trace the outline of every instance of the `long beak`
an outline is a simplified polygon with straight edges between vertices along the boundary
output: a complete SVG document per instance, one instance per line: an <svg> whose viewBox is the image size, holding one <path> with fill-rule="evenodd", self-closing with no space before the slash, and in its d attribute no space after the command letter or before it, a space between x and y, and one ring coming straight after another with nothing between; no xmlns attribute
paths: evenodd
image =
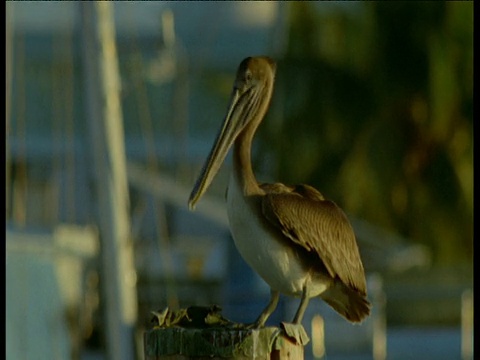
<svg viewBox="0 0 480 360"><path fill-rule="evenodd" d="M219 169L235 139L244 127L244 123L240 115L243 111L236 111L241 105L239 100L242 98L240 91L234 87L229 104L227 114L224 120L221 128L216 138L215 142L203 167L200 175L190 195L189 202L188 202L190 210L194 209L196 204L208 188Z"/></svg>

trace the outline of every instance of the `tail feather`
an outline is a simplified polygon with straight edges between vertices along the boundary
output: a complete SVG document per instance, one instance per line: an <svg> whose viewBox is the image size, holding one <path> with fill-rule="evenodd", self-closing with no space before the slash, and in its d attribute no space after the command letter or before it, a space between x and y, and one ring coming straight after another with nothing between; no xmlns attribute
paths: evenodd
<svg viewBox="0 0 480 360"><path fill-rule="evenodd" d="M370 314L371 304L367 299L365 294L357 290L349 288L342 283L338 282L320 295L322 299L341 315L349 321L353 323L360 323Z"/></svg>

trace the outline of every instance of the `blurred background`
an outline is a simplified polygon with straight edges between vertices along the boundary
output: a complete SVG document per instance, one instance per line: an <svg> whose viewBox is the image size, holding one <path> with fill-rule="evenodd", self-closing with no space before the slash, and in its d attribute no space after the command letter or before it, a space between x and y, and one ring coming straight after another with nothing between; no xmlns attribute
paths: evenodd
<svg viewBox="0 0 480 360"><path fill-rule="evenodd" d="M270 110L255 139L252 163L259 182L309 183L342 207L353 223L368 278L369 296L374 305L372 316L360 326L350 325L319 300L312 301L303 323L312 340L305 349L305 359L473 359L473 2L109 2L102 5L71 2L6 2L6 335L7 359L116 359L115 351L122 350L122 358L143 358L142 333L152 327L150 310L220 304L227 319L251 323L269 300L269 287L243 262L230 237L223 199L231 167L228 158L196 212L188 212L187 199L223 118L238 64L246 56L267 54L277 60L276 84ZM298 304L298 299L283 298L268 325L292 318Z"/></svg>

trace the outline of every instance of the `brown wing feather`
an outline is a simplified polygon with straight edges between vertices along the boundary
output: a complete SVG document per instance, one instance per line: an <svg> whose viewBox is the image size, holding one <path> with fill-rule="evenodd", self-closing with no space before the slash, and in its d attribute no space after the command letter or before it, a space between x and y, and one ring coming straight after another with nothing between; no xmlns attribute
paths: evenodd
<svg viewBox="0 0 480 360"><path fill-rule="evenodd" d="M298 185L294 188L279 184L263 184L262 189L266 190L266 195L262 197L262 210L264 215L274 226L278 227L287 238L300 245L309 251L315 251L323 262L332 277L338 277L344 284L365 294L366 286L364 271L353 230L345 214L334 202L325 200L322 194L312 187L305 185Z"/></svg>

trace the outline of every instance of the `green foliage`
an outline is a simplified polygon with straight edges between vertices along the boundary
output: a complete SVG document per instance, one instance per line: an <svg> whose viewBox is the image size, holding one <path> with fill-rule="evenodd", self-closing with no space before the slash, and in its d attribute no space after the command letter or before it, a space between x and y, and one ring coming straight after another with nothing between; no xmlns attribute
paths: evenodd
<svg viewBox="0 0 480 360"><path fill-rule="evenodd" d="M322 12L322 4L292 3L288 47L284 58L279 61L277 84L269 119L260 130L260 135L271 152L276 154L277 179L289 183L305 182L313 185L352 214L393 230L415 241L429 245L434 250L435 262L445 264L472 260L473 229L473 2L366 2L354 14L337 11Z"/></svg>

